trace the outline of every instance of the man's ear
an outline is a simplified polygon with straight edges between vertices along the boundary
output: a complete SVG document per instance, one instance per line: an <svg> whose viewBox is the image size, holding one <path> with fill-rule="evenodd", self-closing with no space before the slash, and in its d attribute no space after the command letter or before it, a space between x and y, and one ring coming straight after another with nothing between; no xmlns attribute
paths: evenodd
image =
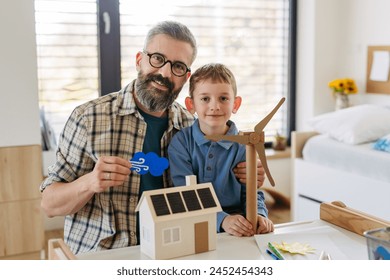
<svg viewBox="0 0 390 280"><path fill-rule="evenodd" d="M143 55L142 52L138 52L136 55L136 70L138 71L140 70L140 66L141 60L143 56L141 55Z"/></svg>
<svg viewBox="0 0 390 280"><path fill-rule="evenodd" d="M186 76L184 77L186 78L185 81L187 82L189 79L191 75L191 72L187 72Z"/></svg>
<svg viewBox="0 0 390 280"><path fill-rule="evenodd" d="M185 100L185 105L187 109L191 114L195 114L195 110L193 100L191 97L186 97Z"/></svg>
<svg viewBox="0 0 390 280"><path fill-rule="evenodd" d="M242 99L240 96L236 96L234 102L232 113L235 113L233 114L237 113L237 112L241 105Z"/></svg>

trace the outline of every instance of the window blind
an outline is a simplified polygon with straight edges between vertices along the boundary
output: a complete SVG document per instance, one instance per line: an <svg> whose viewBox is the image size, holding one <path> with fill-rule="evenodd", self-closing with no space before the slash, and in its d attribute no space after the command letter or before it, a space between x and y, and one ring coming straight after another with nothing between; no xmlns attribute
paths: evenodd
<svg viewBox="0 0 390 280"><path fill-rule="evenodd" d="M243 99L242 105L237 114L232 117L240 130L253 130L254 126L270 112L282 97L287 97L288 86L289 24L289 0L242 0L156 1L146 0L140 1L120 0L121 43L122 65L122 86L136 77L135 62L135 54L143 48L144 39L148 29L157 22L168 19L179 21L187 25L196 37L198 46L198 56L191 68L194 72L201 65L212 62L224 63L232 70L237 81L238 93ZM287 104L284 104L265 129L267 135L273 135L277 133L287 136ZM184 99L188 94L188 82L183 89L178 99L180 103L184 104Z"/></svg>
<svg viewBox="0 0 390 280"><path fill-rule="evenodd" d="M136 1L120 0L120 26L122 86L136 78L135 55L143 46L145 36L151 26L160 21L170 19L182 22L190 28L196 37L198 45L198 57L192 66L193 72L201 65L212 62L225 63L234 73L237 81L239 95L243 97L242 107L233 118L240 130L252 130L255 124L265 117L281 98L288 96L289 27L290 4L289 0L172 0L167 1L151 0ZM36 18L36 30L38 61L39 98L41 107L45 112L46 118L52 126L57 137L73 109L78 105L99 96L99 63L97 9L98 4L96 0L35 0ZM287 135L287 112L288 106L286 102L265 128L266 135L272 135L276 133ZM188 92L188 82L180 94L178 101L183 104Z"/></svg>
<svg viewBox="0 0 390 280"><path fill-rule="evenodd" d="M98 97L98 65L96 0L69 0L65 1L53 0L35 0L35 9L37 52L39 99L40 106L56 135L58 137L69 115L76 106L88 100Z"/></svg>

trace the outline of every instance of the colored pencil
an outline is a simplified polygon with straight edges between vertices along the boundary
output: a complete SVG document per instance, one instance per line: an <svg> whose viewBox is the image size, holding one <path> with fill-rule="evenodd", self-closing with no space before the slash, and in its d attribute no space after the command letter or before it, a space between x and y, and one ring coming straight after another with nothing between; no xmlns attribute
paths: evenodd
<svg viewBox="0 0 390 280"><path fill-rule="evenodd" d="M272 242L268 242L268 246L271 250L280 260L284 260L284 257L283 256L278 249L274 247L271 243Z"/></svg>

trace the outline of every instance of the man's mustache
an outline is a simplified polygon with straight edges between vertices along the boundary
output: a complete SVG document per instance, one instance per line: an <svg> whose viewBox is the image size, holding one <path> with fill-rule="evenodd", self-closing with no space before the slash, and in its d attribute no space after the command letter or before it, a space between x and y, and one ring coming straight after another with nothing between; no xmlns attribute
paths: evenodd
<svg viewBox="0 0 390 280"><path fill-rule="evenodd" d="M168 91L172 91L174 87L173 83L167 78L165 78L161 75L148 75L146 81L147 83L153 81L157 82L164 85L165 86L170 90Z"/></svg>

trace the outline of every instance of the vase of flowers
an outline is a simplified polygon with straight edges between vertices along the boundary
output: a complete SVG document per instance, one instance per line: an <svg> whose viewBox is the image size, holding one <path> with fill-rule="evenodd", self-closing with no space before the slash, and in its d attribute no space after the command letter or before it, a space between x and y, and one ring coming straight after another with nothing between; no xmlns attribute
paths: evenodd
<svg viewBox="0 0 390 280"><path fill-rule="evenodd" d="M345 78L341 79L336 79L330 82L329 83L328 85L332 90L333 97L335 98L335 109L338 110L346 108L350 106L349 99L349 95L352 94L356 94L358 91L357 87L354 80L349 78Z"/></svg>

